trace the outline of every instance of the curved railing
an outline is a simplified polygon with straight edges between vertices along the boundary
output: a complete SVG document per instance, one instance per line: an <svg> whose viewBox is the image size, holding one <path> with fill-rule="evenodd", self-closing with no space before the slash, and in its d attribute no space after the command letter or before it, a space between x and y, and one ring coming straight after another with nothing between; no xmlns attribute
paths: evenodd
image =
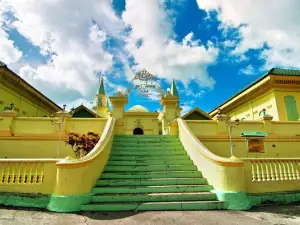
<svg viewBox="0 0 300 225"><path fill-rule="evenodd" d="M84 194L89 193L91 189L94 185L96 181L101 174L108 160L111 149L113 138L113 134L115 122L115 118L110 117L108 120L103 132L99 141L94 148L89 154L84 157L80 159L68 159L68 158L57 163L57 179L56 183L55 194L62 195L80 194Z"/></svg>
<svg viewBox="0 0 300 225"><path fill-rule="evenodd" d="M201 172L211 185L213 185L216 190L225 191L245 191L246 189L245 185L244 168L244 162L240 160L230 159L221 157L214 154L207 149L197 138L193 133L184 120L177 118L179 137L185 149L190 157Z"/></svg>

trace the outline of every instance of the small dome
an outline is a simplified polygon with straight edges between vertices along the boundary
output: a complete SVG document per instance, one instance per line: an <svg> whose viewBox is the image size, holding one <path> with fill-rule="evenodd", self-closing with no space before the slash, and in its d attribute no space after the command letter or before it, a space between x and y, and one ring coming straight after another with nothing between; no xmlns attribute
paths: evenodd
<svg viewBox="0 0 300 225"><path fill-rule="evenodd" d="M140 105L136 105L134 106L129 109L128 108L128 112L148 112L150 111L146 108Z"/></svg>

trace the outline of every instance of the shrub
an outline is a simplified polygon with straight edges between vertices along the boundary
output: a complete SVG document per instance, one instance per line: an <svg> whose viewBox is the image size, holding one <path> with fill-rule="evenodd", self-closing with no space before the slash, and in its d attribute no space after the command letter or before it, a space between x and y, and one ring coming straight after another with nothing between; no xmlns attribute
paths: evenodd
<svg viewBox="0 0 300 225"><path fill-rule="evenodd" d="M83 154L84 156L88 154L95 146L98 142L100 138L100 137L97 133L91 132L89 132L86 134L81 135L76 133L71 132L69 133L68 134L68 139L66 142L66 144L70 145L72 147L73 151L77 158L78 158Z"/></svg>

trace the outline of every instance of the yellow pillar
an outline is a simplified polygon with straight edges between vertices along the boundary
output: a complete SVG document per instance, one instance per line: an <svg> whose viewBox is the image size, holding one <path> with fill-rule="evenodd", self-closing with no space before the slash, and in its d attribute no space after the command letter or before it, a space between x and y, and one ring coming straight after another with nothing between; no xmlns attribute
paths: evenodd
<svg viewBox="0 0 300 225"><path fill-rule="evenodd" d="M264 127L265 131L266 132L271 135L274 133L272 123L273 116L269 115L263 115L265 116L261 117L261 119L264 123Z"/></svg>
<svg viewBox="0 0 300 225"><path fill-rule="evenodd" d="M17 114L17 112L12 110L6 110L0 113L0 136L13 136L14 134L14 119L16 118Z"/></svg>
<svg viewBox="0 0 300 225"><path fill-rule="evenodd" d="M162 133L165 135L170 133L169 130L169 124L173 122L176 118L180 117L180 113L182 109L178 106L179 102L179 98L176 96L172 96L169 91L165 96L162 97L160 102L163 107L162 117Z"/></svg>
<svg viewBox="0 0 300 225"><path fill-rule="evenodd" d="M217 114L215 118L216 118L218 125L217 135L220 136L228 136L228 126L227 121L228 123L229 117L227 115L223 114Z"/></svg>
<svg viewBox="0 0 300 225"><path fill-rule="evenodd" d="M128 98L119 92L115 95L117 96L110 97L111 105L112 103L112 115L115 119L116 117L115 130L115 134L124 134L124 110L125 106L128 102Z"/></svg>

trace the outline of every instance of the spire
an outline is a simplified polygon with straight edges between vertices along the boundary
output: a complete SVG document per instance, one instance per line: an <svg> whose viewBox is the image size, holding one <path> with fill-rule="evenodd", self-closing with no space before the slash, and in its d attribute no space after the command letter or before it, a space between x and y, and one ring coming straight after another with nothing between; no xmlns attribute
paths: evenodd
<svg viewBox="0 0 300 225"><path fill-rule="evenodd" d="M177 97L178 97L178 93L176 85L174 78L172 84L171 88L171 92L170 92L172 96Z"/></svg>
<svg viewBox="0 0 300 225"><path fill-rule="evenodd" d="M103 78L104 77L101 77L100 86L98 92L98 94L101 94L105 95L104 83Z"/></svg>

